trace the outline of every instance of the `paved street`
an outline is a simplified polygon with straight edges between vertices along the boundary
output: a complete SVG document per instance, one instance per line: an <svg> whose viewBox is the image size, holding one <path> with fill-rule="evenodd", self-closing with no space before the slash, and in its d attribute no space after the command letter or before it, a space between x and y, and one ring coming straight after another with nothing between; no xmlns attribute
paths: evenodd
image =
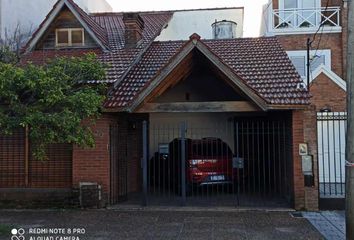
<svg viewBox="0 0 354 240"><path fill-rule="evenodd" d="M264 240L269 239L279 239L283 240L288 239L323 239L322 235L304 218L294 218L287 212L245 211L158 211L137 210L135 211L119 210L99 210L81 211L77 210L55 211L25 211L0 211L0 225L3 229L10 228L9 233L12 228L18 229L22 228L26 231L25 239L29 239L29 236L36 237L31 239L39 239L44 236L68 236L68 234L64 235L47 234L43 231L54 228L63 228L72 230L74 228L85 229L79 234L72 234L69 236L77 236L79 240L104 239L196 239L260 239ZM42 231L41 233L28 235L28 231ZM10 235L3 234L0 239L10 239Z"/></svg>

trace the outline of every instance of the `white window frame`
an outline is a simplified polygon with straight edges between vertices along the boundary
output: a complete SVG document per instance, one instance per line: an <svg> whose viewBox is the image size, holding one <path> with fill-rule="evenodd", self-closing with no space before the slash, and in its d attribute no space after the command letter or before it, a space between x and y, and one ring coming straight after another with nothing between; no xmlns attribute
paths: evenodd
<svg viewBox="0 0 354 240"><path fill-rule="evenodd" d="M56 47L65 47L80 46L84 46L85 44L85 38L84 29L82 28L60 28L56 29ZM72 41L72 32L74 31L81 31L82 33L82 43L77 43L73 44ZM64 32L64 31L68 32L68 43L58 43L58 32Z"/></svg>
<svg viewBox="0 0 354 240"><path fill-rule="evenodd" d="M325 57L325 64L324 64L327 68L331 70L331 50L329 49L321 49L317 50L311 50L310 53L310 59L313 59L314 55L324 55ZM294 57L304 57L305 61L305 69L307 66L307 51L305 50L297 50L293 51L287 51L289 58ZM307 71L305 71L305 76L300 76L303 78L301 79L306 79L307 75ZM315 71L316 69L312 70ZM310 79L312 81L311 77ZM310 75L311 76L311 72Z"/></svg>
<svg viewBox="0 0 354 240"><path fill-rule="evenodd" d="M279 0L279 8L280 10L284 10L285 2L285 0ZM297 1L297 5L299 9L304 8L302 7L303 5L303 1L307 1L305 0L294 0ZM316 4L315 8L320 8L321 6L321 0L316 0Z"/></svg>

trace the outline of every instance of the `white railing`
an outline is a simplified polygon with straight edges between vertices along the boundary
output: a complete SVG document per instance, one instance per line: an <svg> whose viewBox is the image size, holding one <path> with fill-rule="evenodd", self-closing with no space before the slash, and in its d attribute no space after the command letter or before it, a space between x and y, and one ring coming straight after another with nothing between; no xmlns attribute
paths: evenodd
<svg viewBox="0 0 354 240"><path fill-rule="evenodd" d="M272 31L290 31L294 30L301 31L307 31L312 29L316 29L320 26L328 27L333 28L340 28L340 7L330 7L326 8L304 9L297 9L274 10L272 12L271 21Z"/></svg>

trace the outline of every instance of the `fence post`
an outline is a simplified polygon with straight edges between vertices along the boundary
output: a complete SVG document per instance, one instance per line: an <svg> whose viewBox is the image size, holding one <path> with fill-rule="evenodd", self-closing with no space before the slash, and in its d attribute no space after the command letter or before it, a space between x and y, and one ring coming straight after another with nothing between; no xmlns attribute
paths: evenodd
<svg viewBox="0 0 354 240"><path fill-rule="evenodd" d="M148 128L147 121L143 121L143 157L142 162L143 180L143 191L142 204L143 206L147 206L148 200L148 196L147 175L147 162L148 158L147 153L148 155L147 147L148 143L147 134Z"/></svg>
<svg viewBox="0 0 354 240"><path fill-rule="evenodd" d="M29 149L29 128L26 124L25 131L25 164L25 187L29 187L29 160L30 156Z"/></svg>
<svg viewBox="0 0 354 240"><path fill-rule="evenodd" d="M186 124L185 122L182 122L180 127L181 145L181 184L182 202L182 206L185 206L186 204L186 146L185 142Z"/></svg>
<svg viewBox="0 0 354 240"><path fill-rule="evenodd" d="M235 142L236 148L235 147L236 154L236 156L237 166L238 164L239 158L240 157L239 154L239 122L234 120L235 122ZM239 200L240 188L240 176L239 166L238 166L237 167L237 180L236 188L237 186L236 199L236 206L239 206L240 204ZM233 183L231 184L234 184L234 180ZM234 169L231 170L234 171Z"/></svg>

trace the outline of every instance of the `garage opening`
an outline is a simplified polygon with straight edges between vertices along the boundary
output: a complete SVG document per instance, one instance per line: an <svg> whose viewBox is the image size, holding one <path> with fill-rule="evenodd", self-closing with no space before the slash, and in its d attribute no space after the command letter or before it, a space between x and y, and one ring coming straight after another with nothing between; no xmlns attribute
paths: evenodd
<svg viewBox="0 0 354 240"><path fill-rule="evenodd" d="M242 116L231 113L165 113L157 114L150 114L150 121L144 124L144 138L143 179L143 184L145 204L152 205L224 206L289 207L292 199L291 194L292 165L291 154L291 129L289 124L290 114L283 113L281 118L279 114L272 114L261 116Z"/></svg>

